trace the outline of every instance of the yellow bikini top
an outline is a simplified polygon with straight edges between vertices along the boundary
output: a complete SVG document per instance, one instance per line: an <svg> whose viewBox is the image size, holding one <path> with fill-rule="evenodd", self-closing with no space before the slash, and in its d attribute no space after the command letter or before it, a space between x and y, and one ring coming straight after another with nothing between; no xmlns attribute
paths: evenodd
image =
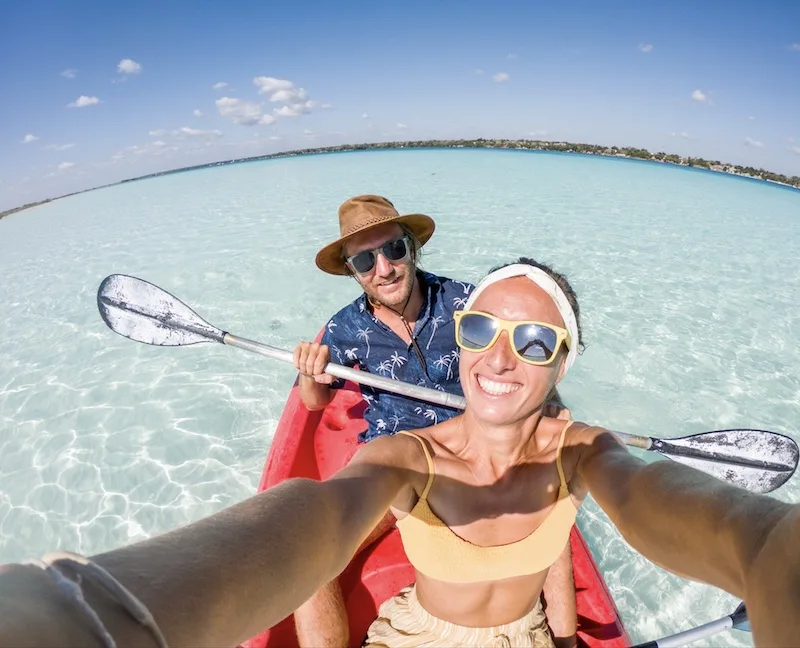
<svg viewBox="0 0 800 648"><path fill-rule="evenodd" d="M569 540L571 529L575 521L577 510L570 496L562 468L561 453L566 431L570 425L570 420L564 427L560 436L556 459L560 482L559 497L540 525L525 538L509 544L485 547L473 544L455 534L429 507L427 498L435 476L433 460L425 441L414 433L403 431L397 432L416 438L421 444L427 460L429 475L425 488L411 512L396 523L409 561L416 570L431 578L446 582L466 583L495 581L512 577L538 573L550 567L561 554Z"/></svg>

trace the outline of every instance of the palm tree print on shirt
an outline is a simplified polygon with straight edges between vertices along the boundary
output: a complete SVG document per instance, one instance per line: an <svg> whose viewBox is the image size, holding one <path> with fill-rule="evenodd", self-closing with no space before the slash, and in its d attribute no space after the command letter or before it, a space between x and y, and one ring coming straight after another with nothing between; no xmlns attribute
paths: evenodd
<svg viewBox="0 0 800 648"><path fill-rule="evenodd" d="M368 327L362 328L358 328L357 336L359 340L363 340L366 344L366 358L370 357L369 356L370 350L369 336L373 331Z"/></svg>
<svg viewBox="0 0 800 648"><path fill-rule="evenodd" d="M392 379L396 379L394 369L403 365L407 361L406 357L399 355L397 351L393 352L390 360L391 364L390 375Z"/></svg>
<svg viewBox="0 0 800 648"><path fill-rule="evenodd" d="M453 282L461 286L465 295L469 294L471 289L471 285L469 283L456 280Z"/></svg>
<svg viewBox="0 0 800 648"><path fill-rule="evenodd" d="M433 339L438 329L438 325L444 323L444 319L440 316L436 316L432 318L433 330L426 346L426 350L428 350Z"/></svg>
<svg viewBox="0 0 800 648"><path fill-rule="evenodd" d="M443 354L434 362L434 366L439 369L447 368L446 380L451 380L454 375L454 365L457 366L459 358L460 358L458 349L454 349L452 353L448 354Z"/></svg>
<svg viewBox="0 0 800 648"><path fill-rule="evenodd" d="M454 374L454 366L457 367L460 357L458 349L454 349L449 356L449 362L447 365L447 379L449 380L453 378Z"/></svg>
<svg viewBox="0 0 800 648"><path fill-rule="evenodd" d="M400 422L400 418L396 415L392 415L389 417L389 421L392 425L392 431L395 432L397 431L397 428Z"/></svg>
<svg viewBox="0 0 800 648"><path fill-rule="evenodd" d="M431 420L435 424L439 421L435 410L428 408L424 409L420 407L416 407L414 411L418 414L424 416L424 418Z"/></svg>

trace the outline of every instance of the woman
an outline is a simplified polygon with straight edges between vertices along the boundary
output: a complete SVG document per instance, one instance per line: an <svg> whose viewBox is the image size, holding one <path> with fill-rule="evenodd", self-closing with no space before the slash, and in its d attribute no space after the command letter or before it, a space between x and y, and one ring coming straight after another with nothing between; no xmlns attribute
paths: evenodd
<svg viewBox="0 0 800 648"><path fill-rule="evenodd" d="M407 555L416 572L416 583L382 606L368 633L367 645L484 646L554 646L539 599L548 570L568 545L571 527L587 489L572 483L581 435L568 422L541 417L543 404L575 360L581 343L577 299L565 278L545 266L526 260L494 271L474 290L463 311L456 313L456 341L461 350L460 379L468 405L463 415L439 425L393 437L389 454L406 457L407 480L391 504Z"/></svg>
<svg viewBox="0 0 800 648"><path fill-rule="evenodd" d="M796 585L799 550L792 538L800 529L799 508L748 493L671 461L646 464L635 458L605 429L540 417L541 405L574 361L581 341L577 303L566 279L544 266L523 260L490 274L474 292L457 325L462 381L468 405L463 416L424 430L377 439L361 448L351 463L326 482L292 479L210 518L150 540L94 558L152 610L167 642L174 645L232 646L283 619L346 566L354 552L390 508L396 516L408 557L417 570L417 584L384 604L366 639L368 645L442 645L552 645L538 602L547 569L565 547L574 517L588 489L633 546L667 568L747 597L756 643L779 645L800 628L792 613L800 601ZM74 613L44 571L15 566L0 570L0 645L89 645L92 620ZM137 625L89 579L83 579L83 594L109 634L128 645L158 645L146 627Z"/></svg>

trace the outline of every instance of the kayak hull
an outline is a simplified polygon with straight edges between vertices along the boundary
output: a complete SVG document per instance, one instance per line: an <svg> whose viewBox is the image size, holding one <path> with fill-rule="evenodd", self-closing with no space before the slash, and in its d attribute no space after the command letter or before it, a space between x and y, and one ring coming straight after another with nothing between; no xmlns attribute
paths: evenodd
<svg viewBox="0 0 800 648"><path fill-rule="evenodd" d="M309 412L301 402L297 385L292 388L274 436L259 486L259 493L291 477L300 477L325 480L347 463L358 448L357 436L366 427L362 417L365 405L356 383L348 382L323 411ZM361 646L370 623L376 618L380 604L414 581L414 571L408 561L397 529L393 528L355 557L339 578L348 612L351 646ZM576 525L570 534L576 590L580 646L595 648L620 648L632 645L612 598L580 532ZM297 647L293 619L291 615L275 626L243 643L242 648Z"/></svg>

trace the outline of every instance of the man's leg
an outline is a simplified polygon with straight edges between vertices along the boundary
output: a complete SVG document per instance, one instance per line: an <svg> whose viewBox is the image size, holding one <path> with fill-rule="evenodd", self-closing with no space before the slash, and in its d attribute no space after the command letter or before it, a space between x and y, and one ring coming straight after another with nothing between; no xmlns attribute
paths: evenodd
<svg viewBox="0 0 800 648"><path fill-rule="evenodd" d="M543 587L543 595L547 620L551 630L556 648L574 648L577 644L577 621L576 596L572 565L571 544L568 542L561 555L549 569Z"/></svg>
<svg viewBox="0 0 800 648"><path fill-rule="evenodd" d="M343 648L349 644L349 626L347 613L339 580L336 578L322 587L294 613L294 622L300 648ZM395 517L388 513L359 548L358 553L382 536L395 524Z"/></svg>

